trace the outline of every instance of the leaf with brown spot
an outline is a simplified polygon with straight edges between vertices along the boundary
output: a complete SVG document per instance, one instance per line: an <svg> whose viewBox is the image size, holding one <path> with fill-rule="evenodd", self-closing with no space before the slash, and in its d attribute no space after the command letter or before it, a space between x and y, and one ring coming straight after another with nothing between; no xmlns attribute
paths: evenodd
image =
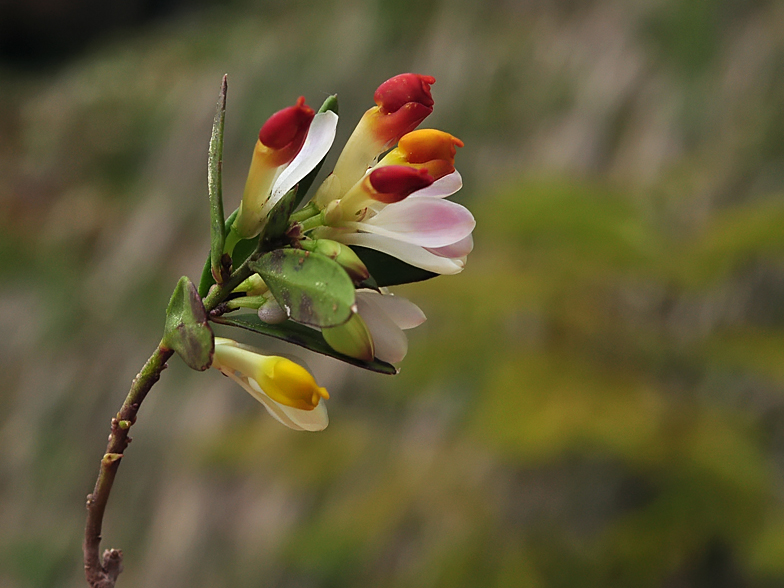
<svg viewBox="0 0 784 588"><path fill-rule="evenodd" d="M343 324L350 318L355 301L355 290L351 279L343 268L333 260L321 254L292 249L278 249L266 254L249 266L262 277L277 301L294 321L319 327L328 327Z"/></svg>

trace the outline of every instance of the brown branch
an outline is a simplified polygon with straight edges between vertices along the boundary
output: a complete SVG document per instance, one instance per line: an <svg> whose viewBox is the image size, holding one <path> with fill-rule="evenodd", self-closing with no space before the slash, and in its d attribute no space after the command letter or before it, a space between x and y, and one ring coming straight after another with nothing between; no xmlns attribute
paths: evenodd
<svg viewBox="0 0 784 588"><path fill-rule="evenodd" d="M111 431L105 455L101 461L100 470L93 493L87 496L87 517L83 547L85 573L88 584L93 588L113 588L117 578L122 570L122 551L114 549L105 550L102 558L99 557L103 517L114 479L124 452L131 440L128 435L130 428L135 422L140 405L153 385L157 382L173 352L160 344L137 375L121 408L111 423Z"/></svg>

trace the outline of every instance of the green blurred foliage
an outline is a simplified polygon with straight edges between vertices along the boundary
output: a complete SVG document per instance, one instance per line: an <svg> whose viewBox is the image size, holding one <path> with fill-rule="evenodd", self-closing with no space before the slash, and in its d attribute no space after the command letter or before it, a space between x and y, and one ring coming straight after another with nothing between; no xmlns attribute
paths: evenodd
<svg viewBox="0 0 784 588"><path fill-rule="evenodd" d="M144 405L106 515L105 543L127 553L120 586L278 586L773 587L784 583L784 198L784 14L778 2L662 2L333 2L227 2L108 38L54 69L0 68L0 172L0 369L0 585L14 588L80 586L83 501L94 480L110 422L133 376L160 337L166 304L179 275L197 277L209 247L205 159L220 76L229 71L224 174L228 211L236 206L258 127L270 113L304 94L312 105L337 91L341 102L340 146L383 79L408 70L435 75L436 110L429 121L466 141L457 159L466 186L456 197L477 215L476 246L464 273L398 288L423 308L429 321L410 333L410 351L397 377L368 374L313 355L305 358L330 393L331 425L320 434L294 433L273 422L249 396L214 371L194 374L175 360ZM271 340L270 352L299 353Z"/></svg>

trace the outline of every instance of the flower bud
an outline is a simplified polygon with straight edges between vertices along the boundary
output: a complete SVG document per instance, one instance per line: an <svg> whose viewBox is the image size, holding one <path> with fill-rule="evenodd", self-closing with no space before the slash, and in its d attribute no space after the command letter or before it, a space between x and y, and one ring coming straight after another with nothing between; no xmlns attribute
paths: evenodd
<svg viewBox="0 0 784 588"><path fill-rule="evenodd" d="M415 191L425 188L433 183L434 179L426 169L416 169L410 166L400 165L392 165L376 168L359 182L342 198L338 201L341 213L340 220L357 221L364 215L363 210L374 202L384 204L399 202Z"/></svg>
<svg viewBox="0 0 784 588"><path fill-rule="evenodd" d="M361 317L357 314L353 314L347 322L341 325L322 329L322 334L326 342L337 352L365 361L373 361L375 354L373 341L369 329Z"/></svg>
<svg viewBox="0 0 784 588"><path fill-rule="evenodd" d="M366 181L372 189L369 193L374 200L387 204L400 201L415 191L425 188L434 182L434 178L424 169L417 170L406 166L388 166L376 169L368 175Z"/></svg>
<svg viewBox="0 0 784 588"><path fill-rule="evenodd" d="M300 242L300 246L305 250L319 253L328 257L336 261L349 275L355 283L361 282L369 277L369 272L365 265L351 248L332 240L326 239L309 239Z"/></svg>
<svg viewBox="0 0 784 588"><path fill-rule="evenodd" d="M238 371L241 379L246 380L250 389L263 394L274 401L285 406L311 412L317 407L321 399L328 399L329 395L326 389L317 385L312 375L304 368L288 359L281 357L263 355L232 340L220 338L216 338L214 355L212 367L216 367L228 375Z"/></svg>
<svg viewBox="0 0 784 588"><path fill-rule="evenodd" d="M430 93L430 87L435 81L434 77L409 73L396 76L381 84L374 94L374 99L379 109L378 112L381 116L376 119L373 130L378 140L389 146L397 142L400 137L416 128L432 111L434 102Z"/></svg>
<svg viewBox="0 0 784 588"><path fill-rule="evenodd" d="M257 313L260 320L268 324L280 324L284 322L289 318L287 313L274 298L269 298L258 308Z"/></svg>
<svg viewBox="0 0 784 588"><path fill-rule="evenodd" d="M376 167L395 165L410 165L418 169L426 169L436 180L455 171L454 160L456 152L456 147L463 147L463 142L450 134L439 130L431 129L420 129L408 133L401 138L397 147L388 153L379 163Z"/></svg>
<svg viewBox="0 0 784 588"><path fill-rule="evenodd" d="M285 108L272 115L261 128L259 134L259 142L268 148L270 161L277 166L283 165L292 161L301 148L304 142L311 123L315 115L314 111L306 105L304 97L300 97L294 106Z"/></svg>
<svg viewBox="0 0 784 588"><path fill-rule="evenodd" d="M294 106L285 108L272 115L261 128L255 148L242 199L239 212L233 227L240 238L247 239L256 236L260 231L262 224L261 210L267 199L279 167L292 161L302 147L315 114L313 110L304 103L304 98L300 97Z"/></svg>
<svg viewBox="0 0 784 588"><path fill-rule="evenodd" d="M393 146L402 136L416 128L432 111L434 102L430 93L430 87L435 81L434 77L408 73L393 77L380 85L374 95L376 105L365 113L350 137L336 164L333 174L337 180L340 191L344 192L351 188L365 173L367 169L381 153ZM319 197L316 202L322 207L328 203Z"/></svg>

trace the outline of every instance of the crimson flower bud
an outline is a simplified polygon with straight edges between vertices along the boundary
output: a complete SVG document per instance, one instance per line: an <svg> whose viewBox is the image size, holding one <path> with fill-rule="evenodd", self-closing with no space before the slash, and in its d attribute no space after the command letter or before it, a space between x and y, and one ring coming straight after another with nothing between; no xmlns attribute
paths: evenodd
<svg viewBox="0 0 784 588"><path fill-rule="evenodd" d="M315 113L305 102L304 97L300 97L294 106L287 107L273 114L262 126L255 147L238 215L233 226L234 231L239 237L246 239L256 236L261 230L263 223L262 207L269 198L271 188L279 168L291 162L302 148Z"/></svg>
<svg viewBox="0 0 784 588"><path fill-rule="evenodd" d="M306 105L304 97L300 97L294 106L285 108L272 115L261 128L259 134L259 141L264 145L275 152L270 154L270 158L278 166L290 162L300 150L304 142L311 123L315 115L313 109Z"/></svg>
<svg viewBox="0 0 784 588"><path fill-rule="evenodd" d="M410 73L406 73L391 78L380 85L374 95L374 99L379 109L380 116L374 120L373 131L377 139L387 145L393 145L401 137L414 129L432 112L434 102L430 92L430 86L436 81L433 77Z"/></svg>
<svg viewBox="0 0 784 588"><path fill-rule="evenodd" d="M330 184L319 189L313 201L322 209L340 193L345 193L361 180L369 167L373 165L380 154L392 147L402 136L416 128L432 111L434 102L430 92L430 86L436 81L433 77L410 73L406 73L394 77L381 84L374 94L376 105L367 110L347 142L335 166Z"/></svg>
<svg viewBox="0 0 784 588"><path fill-rule="evenodd" d="M393 203L402 200L415 191L425 188L433 183L434 179L426 169L417 169L407 166L394 165L377 168L368 175L368 180L373 192L370 196L375 200L387 204Z"/></svg>

